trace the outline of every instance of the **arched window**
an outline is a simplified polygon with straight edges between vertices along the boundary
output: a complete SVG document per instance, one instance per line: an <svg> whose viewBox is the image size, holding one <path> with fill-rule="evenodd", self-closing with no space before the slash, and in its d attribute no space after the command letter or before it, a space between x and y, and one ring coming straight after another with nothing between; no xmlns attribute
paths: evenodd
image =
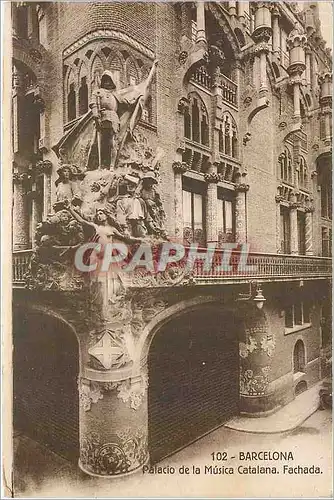
<svg viewBox="0 0 334 500"><path fill-rule="evenodd" d="M305 371L305 349L303 341L299 339L296 343L294 347L293 358L293 363L294 373L303 372Z"/></svg>
<svg viewBox="0 0 334 500"><path fill-rule="evenodd" d="M283 153L279 156L280 176L282 181L292 184L293 181L292 176L292 160L291 156L290 151L286 148Z"/></svg>
<svg viewBox="0 0 334 500"><path fill-rule="evenodd" d="M79 98L79 114L81 115L85 114L88 110L88 91L87 72L84 63L81 67L80 73L80 77Z"/></svg>
<svg viewBox="0 0 334 500"><path fill-rule="evenodd" d="M308 183L308 171L306 161L301 155L299 162L299 187L305 189L307 189Z"/></svg>
<svg viewBox="0 0 334 500"><path fill-rule="evenodd" d="M209 146L209 129L208 114L205 106L198 96L193 95L189 97L189 106L184 112L184 136L189 139L195 142L200 143L206 146Z"/></svg>
<svg viewBox="0 0 334 500"><path fill-rule="evenodd" d="M68 77L67 84L67 121L70 121L76 118L76 89L74 75L72 70L70 70L70 73Z"/></svg>
<svg viewBox="0 0 334 500"><path fill-rule="evenodd" d="M236 124L231 115L230 116L227 112L223 117L222 123L220 127L219 134L219 151L224 154L231 157L236 158L238 157L238 141Z"/></svg>

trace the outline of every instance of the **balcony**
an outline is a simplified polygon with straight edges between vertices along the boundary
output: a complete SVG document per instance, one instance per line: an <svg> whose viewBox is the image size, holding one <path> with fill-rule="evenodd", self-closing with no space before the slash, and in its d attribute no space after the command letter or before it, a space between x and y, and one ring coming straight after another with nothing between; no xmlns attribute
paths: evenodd
<svg viewBox="0 0 334 500"><path fill-rule="evenodd" d="M135 276L129 276L129 286L157 286L182 284L184 276L190 275L192 283L201 285L210 284L220 284L243 283L255 280L271 282L322 279L330 278L332 274L332 259L323 257L286 255L257 253L248 253L247 268L238 269L240 258L240 252L233 252L230 261L231 270L219 270L222 263L222 251L217 250L213 257L212 264L209 270L205 270L203 260L196 260L190 273L186 273L186 259L171 265L167 272L171 269L171 275L175 275L177 279L161 277L165 273L150 273L139 267L139 275L142 280ZM29 264L33 250L24 250L22 251L14 252L12 264L13 268L13 288L25 288L25 275L29 269ZM203 249L199 251L205 252L207 250ZM253 265L253 269L248 268Z"/></svg>
<svg viewBox="0 0 334 500"><path fill-rule="evenodd" d="M238 87L236 83L235 83L226 76L222 74L217 77L218 81L214 84L219 88L221 97L223 102L237 109L238 103ZM213 79L206 66L203 65L195 70L191 76L191 81L205 88L211 92L213 83Z"/></svg>

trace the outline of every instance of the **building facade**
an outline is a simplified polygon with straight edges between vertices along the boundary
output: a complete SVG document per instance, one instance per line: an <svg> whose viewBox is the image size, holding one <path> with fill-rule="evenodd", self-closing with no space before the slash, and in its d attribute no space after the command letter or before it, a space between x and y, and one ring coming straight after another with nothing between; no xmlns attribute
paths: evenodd
<svg viewBox="0 0 334 500"><path fill-rule="evenodd" d="M105 477L130 473L149 462L155 463L237 415L261 416L272 413L318 382L326 373L326 357L331 349L331 230L332 60L321 33L317 3L308 3L304 11L291 2L234 2L116 3L12 2L13 52L12 113L13 175L13 270L14 426L79 464L86 473ZM199 256L190 272L181 261L160 272L129 273L121 278L110 274L81 276L73 266L73 248L85 240L84 227L99 227L94 218L97 209L110 202L119 230L128 225L132 237L147 236L157 252L166 238L192 249L215 246L214 263L222 264L223 249L232 252L227 271L218 266L207 269ZM93 102L110 95L102 83L104 72L109 71L119 105L136 117L134 140L120 144L116 158L112 158L117 126L100 133L92 118ZM124 199L134 199L122 181L140 183L146 174L154 175L154 197L141 191L145 215L122 221L120 213ZM241 245L249 245L248 263L253 269L237 269ZM120 203L112 188L125 189ZM135 90L142 96L131 108Z"/></svg>

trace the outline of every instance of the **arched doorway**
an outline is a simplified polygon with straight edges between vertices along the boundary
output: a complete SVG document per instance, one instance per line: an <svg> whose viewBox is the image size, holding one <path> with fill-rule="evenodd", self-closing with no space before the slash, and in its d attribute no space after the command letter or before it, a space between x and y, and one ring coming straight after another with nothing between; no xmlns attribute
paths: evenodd
<svg viewBox="0 0 334 500"><path fill-rule="evenodd" d="M151 344L148 357L149 386L148 393L149 446L151 463L155 463L185 446L222 424L238 413L239 391L238 330L240 326L231 313L223 312L220 305L211 304L185 313L167 322L155 335Z"/></svg>
<svg viewBox="0 0 334 500"><path fill-rule="evenodd" d="M56 453L70 460L77 461L79 452L79 411L77 381L79 370L79 354L78 343L74 333L67 325L55 317L35 312L28 312L21 309L14 311L13 332L14 351L13 349L14 428L20 430L26 435L48 447Z"/></svg>
<svg viewBox="0 0 334 500"><path fill-rule="evenodd" d="M305 349L303 341L300 338L296 343L294 347L293 358L294 369L294 373L304 372L305 370Z"/></svg>

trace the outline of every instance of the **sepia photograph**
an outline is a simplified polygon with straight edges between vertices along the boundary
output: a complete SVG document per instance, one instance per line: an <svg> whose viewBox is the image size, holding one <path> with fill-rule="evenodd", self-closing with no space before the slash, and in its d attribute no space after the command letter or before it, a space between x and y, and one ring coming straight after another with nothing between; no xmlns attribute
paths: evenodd
<svg viewBox="0 0 334 500"><path fill-rule="evenodd" d="M332 46L333 14L331 1L64 1L2 1L2 104L3 256L2 262L3 306L2 457L3 463L2 498L332 498Z"/></svg>

